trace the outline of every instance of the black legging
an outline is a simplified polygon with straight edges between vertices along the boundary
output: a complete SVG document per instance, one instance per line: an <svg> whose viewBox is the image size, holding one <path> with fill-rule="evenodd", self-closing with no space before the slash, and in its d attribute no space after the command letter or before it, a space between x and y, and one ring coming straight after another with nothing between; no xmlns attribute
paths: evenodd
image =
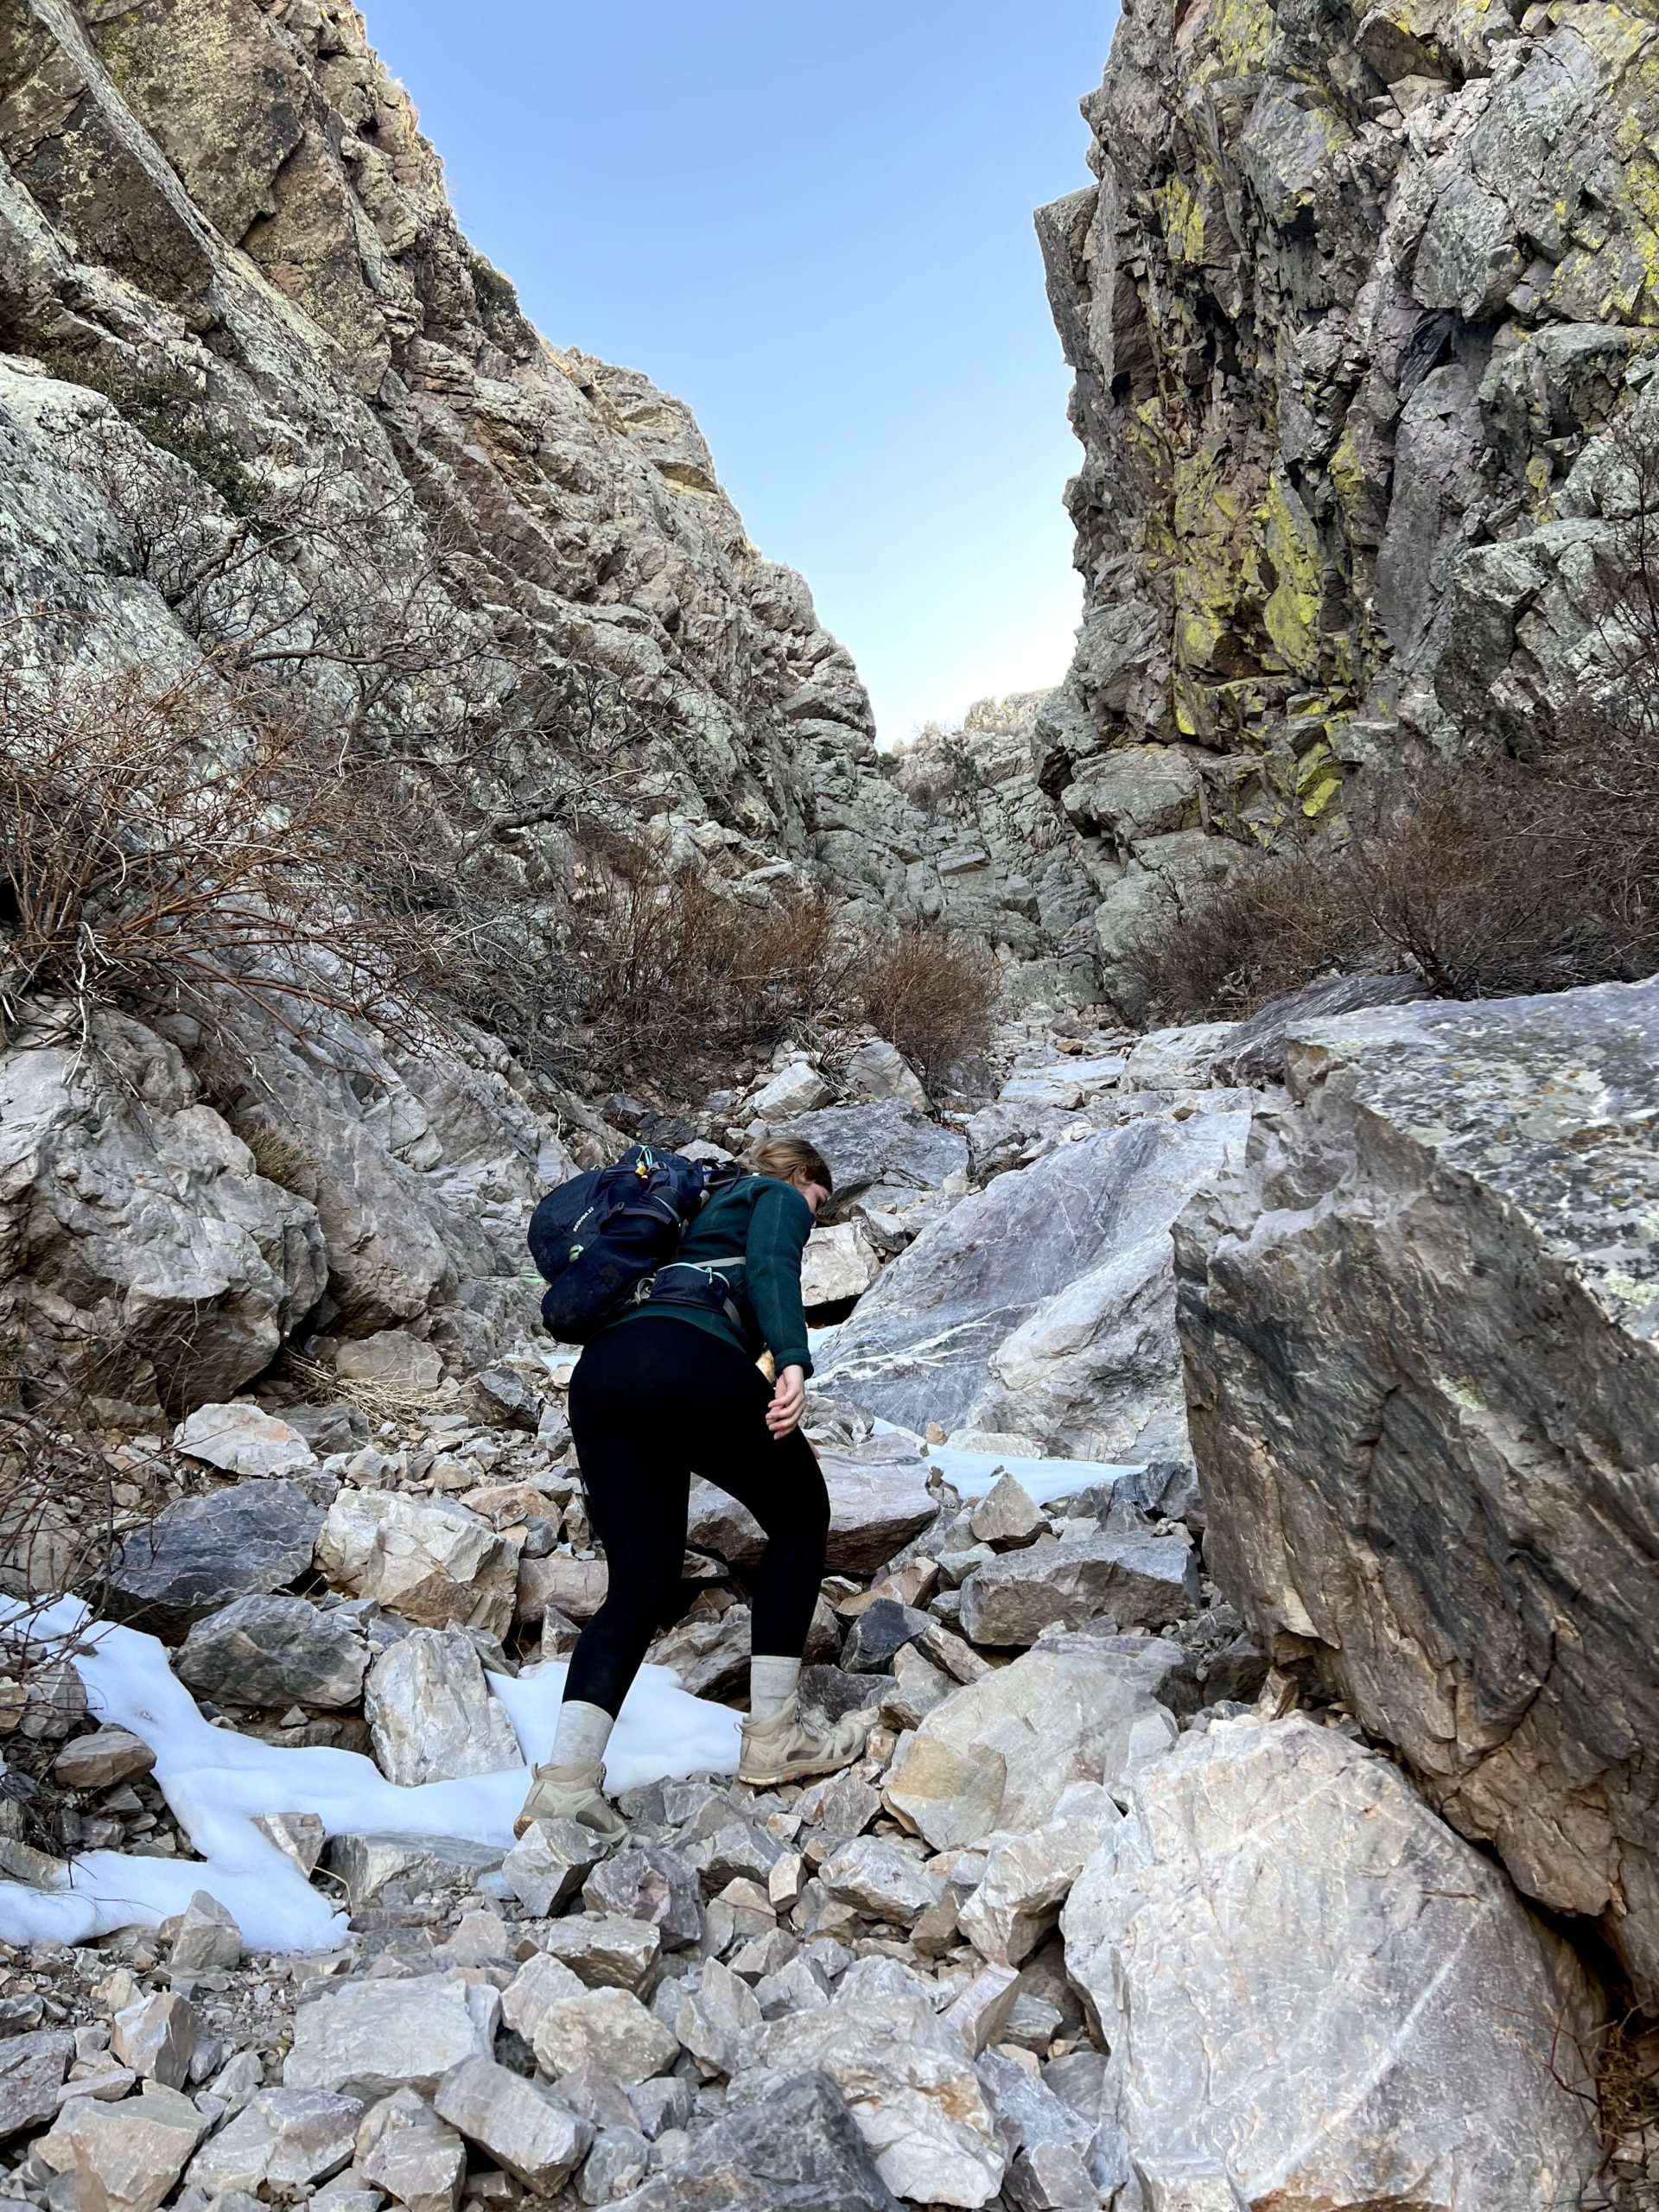
<svg viewBox="0 0 1659 2212"><path fill-rule="evenodd" d="M607 1598L580 1635L563 1694L617 1713L658 1624L671 1618L679 1584L687 1532L690 1476L694 1471L737 1498L760 1522L768 1539L752 1589L752 1649L755 1654L798 1657L804 1649L823 1569L830 1508L817 1458L798 1431L776 1440L764 1425L772 1388L744 1353L691 1324L653 1315L604 1332L583 1351L572 1379L568 1408L592 1522L609 1567Z"/></svg>

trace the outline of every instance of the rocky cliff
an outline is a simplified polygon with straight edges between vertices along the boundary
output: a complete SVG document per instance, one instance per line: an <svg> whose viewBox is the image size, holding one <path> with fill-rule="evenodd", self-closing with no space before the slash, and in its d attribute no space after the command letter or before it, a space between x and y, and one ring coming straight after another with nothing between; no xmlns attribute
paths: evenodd
<svg viewBox="0 0 1659 2212"><path fill-rule="evenodd" d="M1087 602L1076 663L1046 726L1043 778L1107 865L1098 928L1105 957L1180 891L1236 870L1254 847L1294 833L1335 834L1387 779L1426 760L1536 747L1567 703L1618 663L1604 596L1615 540L1650 505L1659 276L1654 135L1659 118L1659 35L1650 7L1420 0L1130 0L1101 88L1085 102L1096 183L1039 213L1055 315L1075 377L1071 416L1085 456L1069 493Z"/></svg>

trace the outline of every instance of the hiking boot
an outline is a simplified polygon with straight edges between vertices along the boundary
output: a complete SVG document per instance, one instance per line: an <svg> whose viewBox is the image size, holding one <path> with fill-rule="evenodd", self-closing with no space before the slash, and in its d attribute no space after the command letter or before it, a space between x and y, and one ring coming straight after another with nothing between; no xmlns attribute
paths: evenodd
<svg viewBox="0 0 1659 2212"><path fill-rule="evenodd" d="M597 1760L582 1764L536 1765L532 1770L532 1784L514 1826L514 1835L521 1839L533 1824L563 1819L575 1821L612 1843L622 1840L628 1833L627 1822L601 1792L602 1763Z"/></svg>
<svg viewBox="0 0 1659 2212"><path fill-rule="evenodd" d="M868 1720L849 1718L817 1728L802 1720L797 1695L792 1694L779 1713L763 1719L746 1718L741 1724L741 1751L738 1771L738 1781L757 1787L771 1786L837 1770L855 1762L862 1755L871 1725Z"/></svg>

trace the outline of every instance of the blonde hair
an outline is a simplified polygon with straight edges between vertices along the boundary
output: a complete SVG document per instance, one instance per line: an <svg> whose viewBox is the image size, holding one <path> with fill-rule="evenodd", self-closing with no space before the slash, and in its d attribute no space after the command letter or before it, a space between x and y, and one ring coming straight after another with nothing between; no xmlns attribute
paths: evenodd
<svg viewBox="0 0 1659 2212"><path fill-rule="evenodd" d="M826 1192L833 1192L834 1181L831 1169L817 1148L804 1139L784 1136L768 1138L753 1149L745 1164L753 1173L791 1182L798 1173L823 1188Z"/></svg>

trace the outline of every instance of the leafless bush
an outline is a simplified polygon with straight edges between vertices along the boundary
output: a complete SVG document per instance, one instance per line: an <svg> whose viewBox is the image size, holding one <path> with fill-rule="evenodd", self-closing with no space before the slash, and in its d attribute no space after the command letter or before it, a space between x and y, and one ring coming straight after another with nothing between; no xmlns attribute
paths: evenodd
<svg viewBox="0 0 1659 2212"><path fill-rule="evenodd" d="M931 1079L988 1040L1001 982L995 962L984 946L933 925L918 923L905 926L892 941L866 940L851 968L847 988L851 1005Z"/></svg>
<svg viewBox="0 0 1659 2212"><path fill-rule="evenodd" d="M433 931L364 894L375 867L387 878L397 869L396 794L330 756L303 721L204 669L162 689L137 671L92 676L71 672L44 687L12 673L0 675L0 1023L16 1025L27 1002L50 1000L71 1010L71 1026L84 1039L100 1004L150 1011L179 1005L211 1018L223 992L244 995L277 1015L308 1003L393 1020L407 1012L412 988L435 971Z"/></svg>
<svg viewBox="0 0 1659 2212"><path fill-rule="evenodd" d="M722 1058L772 1048L791 1027L820 1019L837 1002L851 952L828 899L817 892L791 888L766 907L741 903L695 878L666 878L651 867L635 864L623 871L607 868L574 906L570 945L594 1066L607 1079L625 1080L645 1071L671 1088Z"/></svg>
<svg viewBox="0 0 1659 2212"><path fill-rule="evenodd" d="M1293 848L1243 873L1230 885L1206 888L1183 899L1170 919L1142 932L1124 949L1118 963L1130 985L1126 995L1169 1022L1243 1016L1267 1001L1362 957L1375 936L1344 899L1340 884L1301 848Z"/></svg>

